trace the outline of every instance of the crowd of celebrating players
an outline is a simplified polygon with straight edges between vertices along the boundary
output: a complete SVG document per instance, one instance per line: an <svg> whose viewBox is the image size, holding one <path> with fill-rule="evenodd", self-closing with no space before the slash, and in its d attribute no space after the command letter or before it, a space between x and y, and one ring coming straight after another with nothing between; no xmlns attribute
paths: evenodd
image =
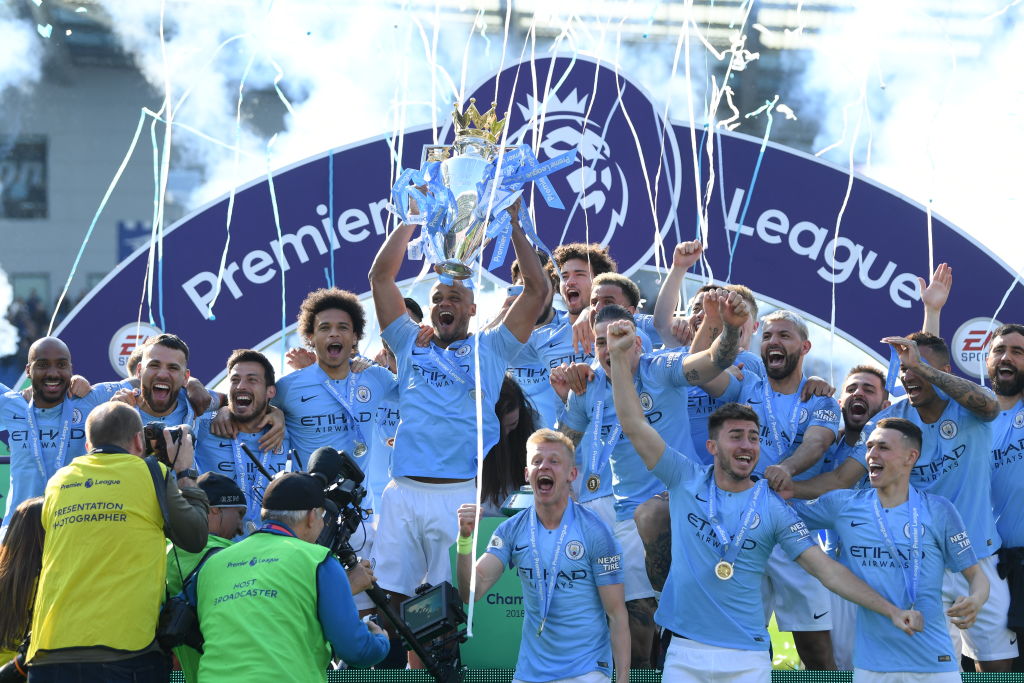
<svg viewBox="0 0 1024 683"><path fill-rule="evenodd" d="M388 236L368 274L384 349L373 361L360 355L367 318L356 294L332 288L310 292L298 312L298 330L308 348L291 350L283 377L260 352L241 348L226 359L227 393L210 391L188 373L190 346L172 333L152 337L132 356L128 380L107 383L75 376L69 346L54 337L38 339L28 353L29 387L0 396L0 428L8 433L11 480L0 560L0 586L13 592L0 626L0 647L15 648L30 629L29 680L71 663L131 662L160 650L153 639L118 635L109 612L64 628L61 603L106 585L67 557L72 538L102 545L133 519L111 503L99 512L67 474L81 459L123 452L96 440L102 426L124 418L109 403L130 407L145 424L185 425L195 436L194 454L171 463L168 503L177 525L158 572L177 593L196 574L199 625L210 642L231 609L255 638L270 638L275 623L260 606L288 584L226 601L211 590L234 554L208 561L209 549L256 548L274 533L313 541L322 502L299 473L317 448L348 452L366 475L368 515L351 541L366 561L348 570L352 598L330 598L346 620L319 613L324 636L317 646L357 666L378 663L390 649L392 666L406 665L400 641L358 621L353 610L373 610L363 589L375 580L397 606L422 584L455 580L464 600L483 597L508 567L521 579L525 612L516 679L530 682L628 680L630 668L662 668L668 681L768 681L771 669L769 619L791 634L806 669L854 669L855 680L958 681L962 654L983 671L1012 671L1024 622L1024 475L1024 325L1005 324L993 333L986 362L992 391L951 373L949 348L939 334L940 311L952 286L952 272L942 264L922 287L924 325L911 320L885 340L898 356L904 399L890 397L885 370L868 363L851 368L838 388L803 371L812 349L806 322L786 309L759 317L756 295L741 284L703 286L677 314L684 275L702 255L699 241L678 244L653 313L642 313L639 289L599 244L567 244L539 255L513 219L513 285L499 311L479 311L468 283L440 279L432 286L426 313L395 284L414 226L401 225ZM500 516L503 501L528 483L534 505L501 522L478 558L472 539L481 516ZM178 658L190 679L217 680L220 642ZM189 540L190 513L206 521L207 541ZM327 600L326 580L317 572L320 600ZM36 556L24 550L35 526ZM458 547L455 577L448 557Z"/></svg>

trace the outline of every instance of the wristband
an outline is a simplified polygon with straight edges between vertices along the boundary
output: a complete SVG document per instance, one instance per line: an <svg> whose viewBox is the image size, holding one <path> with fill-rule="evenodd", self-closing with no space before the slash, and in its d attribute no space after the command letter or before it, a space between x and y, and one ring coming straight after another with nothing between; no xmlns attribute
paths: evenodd
<svg viewBox="0 0 1024 683"><path fill-rule="evenodd" d="M472 536L468 537L462 537L460 534L457 539L457 553L461 555L467 555L472 554L473 548Z"/></svg>

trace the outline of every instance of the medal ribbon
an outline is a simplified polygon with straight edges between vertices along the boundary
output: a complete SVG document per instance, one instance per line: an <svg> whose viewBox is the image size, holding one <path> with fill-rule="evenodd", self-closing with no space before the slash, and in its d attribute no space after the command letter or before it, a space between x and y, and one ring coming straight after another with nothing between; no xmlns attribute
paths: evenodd
<svg viewBox="0 0 1024 683"><path fill-rule="evenodd" d="M914 607L918 590L921 565L921 555L920 550L922 526L920 520L920 495L914 487L910 485L908 495L908 505L910 517L909 532L911 542L908 575L908 568L903 567L902 559L895 544L893 535L889 527L876 492L873 501L873 509L877 526L894 561L899 563L910 602L910 610Z"/></svg>
<svg viewBox="0 0 1024 683"><path fill-rule="evenodd" d="M595 389L596 394L594 402L591 435L591 447L590 473L599 475L609 460L611 454L622 435L622 426L618 421L613 427L606 441L602 442L600 435L603 424L603 419L606 402L606 378L595 378L595 382L601 381L600 385ZM639 374L633 381L639 395L640 391Z"/></svg>
<svg viewBox="0 0 1024 683"><path fill-rule="evenodd" d="M536 508L532 509L530 516L530 540L532 553L534 576L540 593L541 603L540 624L537 632L539 636L543 630L556 586L562 546L567 532L573 521L573 502L570 498L563 516L561 528L553 554L549 578L546 583L541 570L540 552L538 545L538 520Z"/></svg>
<svg viewBox="0 0 1024 683"><path fill-rule="evenodd" d="M464 385L475 385L475 380L474 376L449 359L446 355L439 353L437 348L432 342L428 350L432 360L442 370Z"/></svg>
<svg viewBox="0 0 1024 683"><path fill-rule="evenodd" d="M777 462L783 460L796 437L798 427L799 412L803 404L799 397L805 383L807 379L802 379L796 393L796 400L788 423L793 437L786 441L783 448L783 441L775 411L773 391L767 378L762 383L763 395L767 419L778 456Z"/></svg>
<svg viewBox="0 0 1024 683"><path fill-rule="evenodd" d="M348 399L343 398L334 385L324 370L317 365L315 367L324 387L328 392L339 404L347 414L354 427L356 443L365 445L366 441L363 435L360 422L357 420L356 415L352 408L355 398L355 392L357 387L357 383L354 379L351 369L346 379L348 388Z"/></svg>
<svg viewBox="0 0 1024 683"><path fill-rule="evenodd" d="M250 481L241 447L241 442L237 435L232 440L233 453L235 462L235 480L240 490L248 492L246 518L250 516L256 496L256 479L255 474ZM256 442L256 451L262 453L261 464L265 470L267 470L271 451L262 451Z"/></svg>
<svg viewBox="0 0 1024 683"><path fill-rule="evenodd" d="M73 411L70 398L65 397L62 403L61 418L61 426L54 469L51 473L46 465L43 455L39 431L35 417L34 398L27 402L26 411L26 418L30 447L38 469L44 483L59 469L64 466L70 440L69 436Z"/></svg>
<svg viewBox="0 0 1024 683"><path fill-rule="evenodd" d="M713 471L709 475L708 504L708 513L709 521L722 546L722 559L733 566L742 547L742 543L753 521L757 505L762 494L766 487L767 480L763 479L756 482L746 509L741 519L740 527L731 538L719 517L718 490Z"/></svg>

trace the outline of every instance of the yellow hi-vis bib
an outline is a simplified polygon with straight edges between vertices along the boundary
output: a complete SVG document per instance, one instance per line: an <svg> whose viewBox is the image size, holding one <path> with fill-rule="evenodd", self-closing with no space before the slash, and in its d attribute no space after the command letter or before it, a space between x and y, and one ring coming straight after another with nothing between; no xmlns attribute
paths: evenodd
<svg viewBox="0 0 1024 683"><path fill-rule="evenodd" d="M42 518L45 535L41 574L33 614L31 643L27 658L30 662L37 652L82 647L104 647L122 651L141 651L152 643L163 596L166 566L163 521L150 470L144 461L133 454L101 454L82 455L60 470L47 483Z"/></svg>

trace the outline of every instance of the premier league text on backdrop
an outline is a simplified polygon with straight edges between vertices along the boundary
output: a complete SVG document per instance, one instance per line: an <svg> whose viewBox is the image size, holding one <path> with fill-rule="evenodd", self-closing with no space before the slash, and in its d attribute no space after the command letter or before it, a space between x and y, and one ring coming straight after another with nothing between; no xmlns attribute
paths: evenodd
<svg viewBox="0 0 1024 683"><path fill-rule="evenodd" d="M464 625L467 621L456 591L447 581L437 586L425 586L417 590L417 595L403 602L400 607L403 615L413 615L414 629L390 608L390 595L374 583L365 591L378 609L393 625L407 646L417 654L432 677L440 683L454 683L462 679L461 664L456 644L465 641ZM310 455L307 471L324 483L325 505L324 529L316 541L337 555L346 569L358 564L358 555L349 542L351 536L370 514L359 506L367 493L362 484L364 474L354 459L346 452L322 446ZM453 608L452 595L457 604Z"/></svg>

